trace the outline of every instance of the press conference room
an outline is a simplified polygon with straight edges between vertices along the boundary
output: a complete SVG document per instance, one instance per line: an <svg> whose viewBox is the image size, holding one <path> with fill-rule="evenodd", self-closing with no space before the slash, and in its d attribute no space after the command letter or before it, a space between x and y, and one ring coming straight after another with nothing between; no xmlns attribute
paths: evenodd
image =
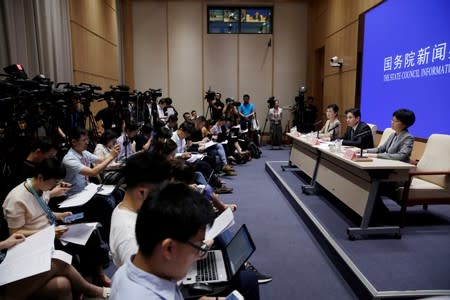
<svg viewBox="0 0 450 300"><path fill-rule="evenodd" d="M276 0L272 1L72 0L5 0L0 2L0 204L0 299L290 299L450 299L450 126L447 119L450 72L450 2L446 0ZM223 275L199 274L210 263L223 265Z"/></svg>

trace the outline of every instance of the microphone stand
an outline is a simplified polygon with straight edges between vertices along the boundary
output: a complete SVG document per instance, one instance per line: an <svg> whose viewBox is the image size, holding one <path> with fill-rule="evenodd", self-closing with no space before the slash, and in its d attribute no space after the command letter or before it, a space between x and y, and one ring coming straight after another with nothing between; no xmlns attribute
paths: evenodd
<svg viewBox="0 0 450 300"><path fill-rule="evenodd" d="M359 138L369 134L370 133L372 132L369 130L365 130L367 131L364 131L354 136L354 138ZM363 149L361 144L360 147L360 155L357 157L362 158L363 156Z"/></svg>

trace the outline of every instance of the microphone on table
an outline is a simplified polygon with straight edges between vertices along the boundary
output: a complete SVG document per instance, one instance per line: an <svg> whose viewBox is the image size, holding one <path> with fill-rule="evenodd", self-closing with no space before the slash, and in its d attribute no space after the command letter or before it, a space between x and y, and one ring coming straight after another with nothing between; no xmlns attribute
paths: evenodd
<svg viewBox="0 0 450 300"><path fill-rule="evenodd" d="M353 138L356 138L365 136L371 134L371 130L366 130L353 136ZM360 147L360 157L363 157L363 149L364 148Z"/></svg>
<svg viewBox="0 0 450 300"><path fill-rule="evenodd" d="M335 124L332 128L328 129L328 132L332 132L331 131L333 132L332 137L330 140L335 140L336 136L335 138L335 129L336 129L341 125L339 124Z"/></svg>

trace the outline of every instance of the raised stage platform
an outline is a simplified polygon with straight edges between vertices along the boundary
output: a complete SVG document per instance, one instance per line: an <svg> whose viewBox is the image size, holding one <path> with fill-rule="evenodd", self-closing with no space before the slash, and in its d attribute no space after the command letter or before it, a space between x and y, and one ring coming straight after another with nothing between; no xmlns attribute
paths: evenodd
<svg viewBox="0 0 450 300"><path fill-rule="evenodd" d="M352 226L359 225L361 218L332 195L319 187L319 193L315 195L307 195L302 193L302 184L308 184L310 179L300 171L282 170L282 166L286 166L288 162L268 161L266 165L266 170L278 185L297 212L308 226L325 251L360 297L377 299L416 298L435 296L450 296L450 206L430 206L426 212L420 206L408 208L407 226L401 229L402 239L394 239L383 236L376 236L369 239L352 241L348 239L347 228ZM391 212L393 222L399 219L399 206L388 199L385 203Z"/></svg>

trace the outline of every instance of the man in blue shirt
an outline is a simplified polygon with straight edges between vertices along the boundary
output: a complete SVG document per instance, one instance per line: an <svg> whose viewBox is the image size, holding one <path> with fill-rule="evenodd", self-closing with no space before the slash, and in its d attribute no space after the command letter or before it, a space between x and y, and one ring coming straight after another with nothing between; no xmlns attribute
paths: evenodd
<svg viewBox="0 0 450 300"><path fill-rule="evenodd" d="M250 101L250 97L248 94L244 94L246 95L243 95L243 104L239 106L239 114L241 119L240 123L242 131L246 129L250 130L248 135L251 140L252 134L252 132L254 129L252 125L253 120L255 117L255 109L254 104L249 102Z"/></svg>
<svg viewBox="0 0 450 300"><path fill-rule="evenodd" d="M185 277L193 262L205 254L209 246L204 242L206 225L210 224L214 219L214 212L211 205L199 194L184 184L169 184L155 195L147 198L138 213L136 224L136 239L139 247L136 255L131 257L126 264L120 267L113 278L112 290L110 299L172 299L181 300L183 297L176 282Z"/></svg>

